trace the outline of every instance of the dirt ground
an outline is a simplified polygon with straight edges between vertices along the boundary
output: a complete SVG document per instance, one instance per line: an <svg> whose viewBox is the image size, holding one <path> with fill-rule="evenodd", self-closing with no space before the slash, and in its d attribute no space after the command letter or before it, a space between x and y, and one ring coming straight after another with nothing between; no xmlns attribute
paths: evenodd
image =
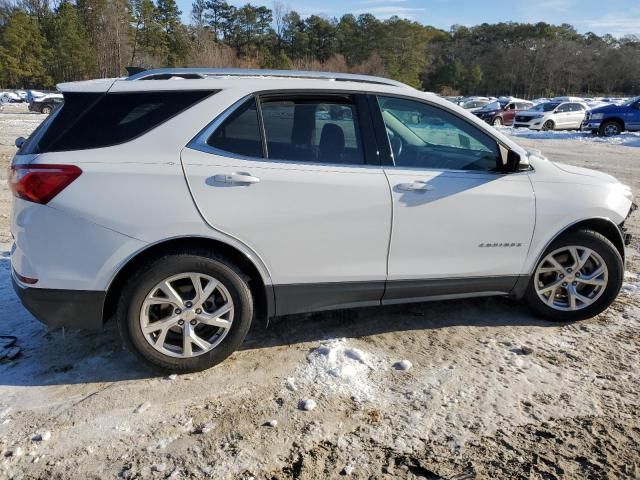
<svg viewBox="0 0 640 480"><path fill-rule="evenodd" d="M6 167L14 151L13 138L27 134L44 118L10 107L0 115L0 334L16 335L21 352L15 359L0 361L0 478L250 479L409 478L444 479L640 479L640 263L639 259L640 215L632 216L628 225L637 238L630 247L624 290L613 306L599 317L575 324L556 324L535 319L524 307L499 298L417 304L277 319L268 330L256 325L242 349L216 368L197 374L163 377L142 367L133 356L122 350L113 324L102 334L68 330L46 330L23 309L10 287L8 219L11 200L6 184ZM517 138L522 145L539 149L552 159L611 173L640 192L640 148L594 141L587 136L567 139ZM309 411L302 409L306 400L315 400L317 407ZM403 371L396 362L407 359L413 367Z"/></svg>

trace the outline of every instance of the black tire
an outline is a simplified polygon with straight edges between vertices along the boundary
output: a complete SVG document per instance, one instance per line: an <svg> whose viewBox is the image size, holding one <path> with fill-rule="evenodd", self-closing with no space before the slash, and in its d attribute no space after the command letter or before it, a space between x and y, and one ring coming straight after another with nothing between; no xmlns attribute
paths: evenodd
<svg viewBox="0 0 640 480"><path fill-rule="evenodd" d="M622 125L618 121L612 120L604 122L600 127L599 132L600 136L606 136L606 137L618 135L623 131Z"/></svg>
<svg viewBox="0 0 640 480"><path fill-rule="evenodd" d="M49 115L52 111L51 107L45 106L43 107L42 108L41 113L44 114Z"/></svg>
<svg viewBox="0 0 640 480"><path fill-rule="evenodd" d="M492 124L494 126L503 126L504 123L502 118L501 117L497 117L493 119Z"/></svg>
<svg viewBox="0 0 640 480"><path fill-rule="evenodd" d="M253 298L245 277L233 264L222 258L215 258L206 252L189 252L170 254L159 258L149 263L132 275L125 284L118 306L117 316L120 333L126 347L146 363L154 367L173 372L193 372L207 369L223 361L239 347L248 333L253 317ZM167 278L186 272L195 272L209 275L222 283L229 293L234 304L233 322L227 334L217 346L208 352L188 358L177 358L166 355L152 347L142 333L139 317L143 302L155 285Z"/></svg>
<svg viewBox="0 0 640 480"><path fill-rule="evenodd" d="M525 300L531 310L537 315L549 320L563 322L572 322L591 318L601 313L608 308L617 296L623 283L624 265L620 253L610 240L598 232L586 229L573 231L561 236L552 243L540 258L542 259L551 252L565 246L581 246L591 249L601 256L608 270L608 282L602 294L594 303L579 310L565 311L555 309L547 305L539 298L535 288L535 272L530 281L525 296ZM539 263L534 270L538 269Z"/></svg>
<svg viewBox="0 0 640 480"><path fill-rule="evenodd" d="M554 130L555 128L555 124L552 120L548 120L543 124L542 129L543 131Z"/></svg>

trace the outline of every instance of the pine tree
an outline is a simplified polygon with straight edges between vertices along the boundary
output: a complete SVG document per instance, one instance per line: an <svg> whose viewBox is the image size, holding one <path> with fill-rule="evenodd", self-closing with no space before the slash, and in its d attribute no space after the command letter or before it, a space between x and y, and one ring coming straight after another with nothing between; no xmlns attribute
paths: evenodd
<svg viewBox="0 0 640 480"><path fill-rule="evenodd" d="M53 80L47 71L47 66L50 56L50 52L46 46L46 41L40 31L36 20L22 11L16 9L10 16L0 32L0 84L11 87L27 88L34 87L49 87L53 85Z"/></svg>
<svg viewBox="0 0 640 480"><path fill-rule="evenodd" d="M85 31L79 20L76 7L65 0L59 7L50 21L51 25L48 34L50 48L56 53L50 57L49 70L56 82L67 81L89 78L95 66L95 58Z"/></svg>
<svg viewBox="0 0 640 480"><path fill-rule="evenodd" d="M176 4L175 0L158 0L156 11L156 19L162 30L162 38L166 53L165 60L166 66L174 67L184 61L188 53L188 45L186 35L186 30L181 22L181 12Z"/></svg>

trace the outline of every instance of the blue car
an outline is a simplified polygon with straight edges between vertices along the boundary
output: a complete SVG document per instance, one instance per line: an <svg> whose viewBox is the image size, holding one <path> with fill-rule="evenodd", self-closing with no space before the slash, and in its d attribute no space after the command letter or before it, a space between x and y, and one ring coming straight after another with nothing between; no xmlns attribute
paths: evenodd
<svg viewBox="0 0 640 480"><path fill-rule="evenodd" d="M582 130L589 130L593 133L605 136L610 136L617 135L624 131L640 131L640 96L631 99L620 105L609 105L593 109L587 113L582 125Z"/></svg>

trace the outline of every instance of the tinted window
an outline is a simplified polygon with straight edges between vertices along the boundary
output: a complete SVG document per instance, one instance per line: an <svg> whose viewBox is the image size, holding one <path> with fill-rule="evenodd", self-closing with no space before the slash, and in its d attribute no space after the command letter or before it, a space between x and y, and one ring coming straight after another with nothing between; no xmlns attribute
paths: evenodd
<svg viewBox="0 0 640 480"><path fill-rule="evenodd" d="M569 104L570 110L570 111L574 111L579 112L584 110L585 109L583 105L575 103L571 103L573 104Z"/></svg>
<svg viewBox="0 0 640 480"><path fill-rule="evenodd" d="M301 98L299 99L272 99L261 102L261 107L269 158L274 159L309 162L348 164L364 164L364 157L358 131L356 108L348 98Z"/></svg>
<svg viewBox="0 0 640 480"><path fill-rule="evenodd" d="M570 104L563 104L559 106L557 110L558 113L562 113L571 111L570 106Z"/></svg>
<svg viewBox="0 0 640 480"><path fill-rule="evenodd" d="M465 170L495 171L499 161L498 145L494 139L466 121L442 109L415 101L390 97L378 97L379 102L396 166L425 168Z"/></svg>
<svg viewBox="0 0 640 480"><path fill-rule="evenodd" d="M218 149L240 155L251 157L256 157L263 158L263 154L257 109L255 99L253 98L233 112L216 130L207 141L209 145Z"/></svg>
<svg viewBox="0 0 640 480"><path fill-rule="evenodd" d="M20 153L41 153L51 151L65 151L104 147L125 142L145 133L209 95L212 91L173 91L171 92L144 92L107 94L101 93L77 93L65 94L64 103L53 119L32 135L25 151Z"/></svg>

